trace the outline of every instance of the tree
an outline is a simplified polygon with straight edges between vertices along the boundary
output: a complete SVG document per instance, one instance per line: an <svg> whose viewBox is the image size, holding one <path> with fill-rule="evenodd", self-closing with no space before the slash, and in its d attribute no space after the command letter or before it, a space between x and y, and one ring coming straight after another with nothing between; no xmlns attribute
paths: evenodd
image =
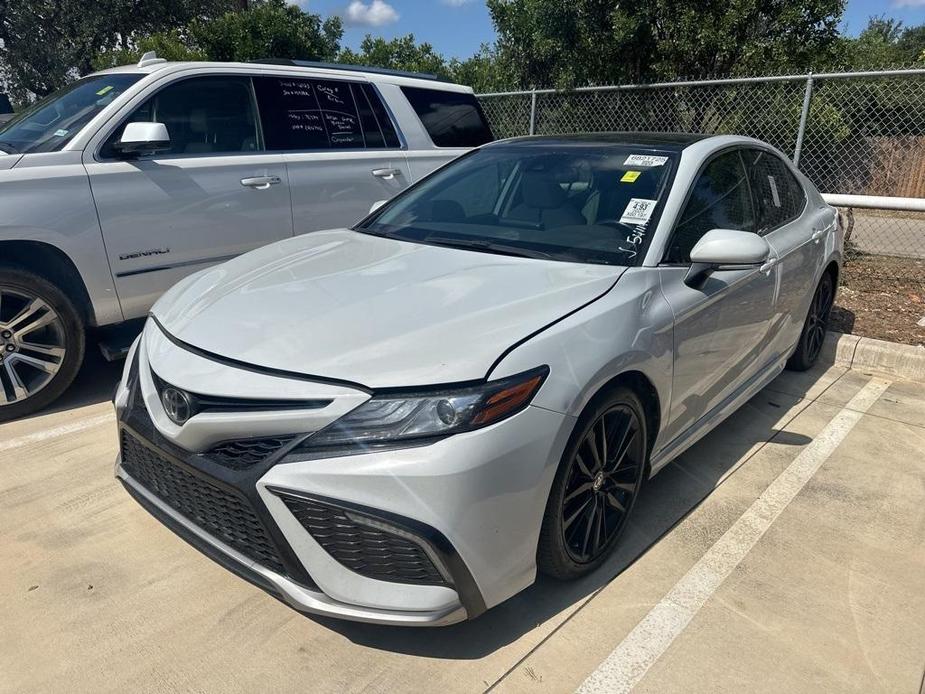
<svg viewBox="0 0 925 694"><path fill-rule="evenodd" d="M229 0L166 0L155 2L142 2L138 0L96 0L89 4L81 0L0 0L0 72L14 100L21 102L50 93L77 76L91 70L93 59L101 49L127 48L136 34L148 34L185 24L196 18L212 16L228 7Z"/></svg>
<svg viewBox="0 0 925 694"><path fill-rule="evenodd" d="M337 59L340 63L371 66L399 70L432 74L445 78L449 78L449 69L446 59L434 50L430 43L416 43L414 36L410 34L389 40L367 34L361 43L359 52L355 52L348 48L342 49Z"/></svg>
<svg viewBox="0 0 925 694"><path fill-rule="evenodd" d="M838 43L838 27L845 0L653 0L635 3L619 3L609 0L486 0L498 34L498 49L511 64L520 86L566 87L714 75L765 73L782 70L803 70L830 62Z"/></svg>
<svg viewBox="0 0 925 694"><path fill-rule="evenodd" d="M172 60L245 61L263 58L284 58L331 61L335 59L343 31L340 19L335 17L323 21L319 15L308 13L282 0L258 0L250 2L247 10L226 12L212 19L197 18L181 29L134 37L130 47L100 52L93 62L95 69L136 62L145 51L155 50L159 56Z"/></svg>
<svg viewBox="0 0 925 694"><path fill-rule="evenodd" d="M911 66L925 62L925 25L905 28L901 21L880 16L870 18L867 27L854 39L845 39L845 50L848 66L857 69L869 69Z"/></svg>

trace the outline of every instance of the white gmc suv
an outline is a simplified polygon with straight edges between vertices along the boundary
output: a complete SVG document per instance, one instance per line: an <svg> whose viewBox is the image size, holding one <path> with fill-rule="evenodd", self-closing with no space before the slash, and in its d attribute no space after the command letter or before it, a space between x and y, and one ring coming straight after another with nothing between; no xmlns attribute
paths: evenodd
<svg viewBox="0 0 925 694"><path fill-rule="evenodd" d="M138 64L88 75L21 113L0 130L0 422L23 415L49 404L67 388L82 362L88 328L112 326L143 316L158 296L185 275L271 242L305 232L350 225L368 214L372 203L390 197L449 160L493 137L471 89L422 75L294 61L260 61L256 63L170 63L148 53ZM256 339L247 335L247 316L241 316L242 339Z"/></svg>

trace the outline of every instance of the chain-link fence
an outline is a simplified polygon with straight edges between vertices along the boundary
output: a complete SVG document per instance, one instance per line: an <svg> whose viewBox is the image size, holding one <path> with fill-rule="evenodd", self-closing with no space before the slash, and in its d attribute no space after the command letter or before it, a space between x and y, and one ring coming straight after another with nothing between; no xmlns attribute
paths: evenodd
<svg viewBox="0 0 925 694"><path fill-rule="evenodd" d="M540 90L479 95L480 101L498 138L530 134L614 131L682 132L715 134L730 133L753 136L784 150L823 193L914 198L925 198L925 69L798 75L587 88L567 92ZM850 257L866 254L899 258L920 268L925 262L925 212L843 208L850 232L849 245ZM895 273L896 263L886 265Z"/></svg>

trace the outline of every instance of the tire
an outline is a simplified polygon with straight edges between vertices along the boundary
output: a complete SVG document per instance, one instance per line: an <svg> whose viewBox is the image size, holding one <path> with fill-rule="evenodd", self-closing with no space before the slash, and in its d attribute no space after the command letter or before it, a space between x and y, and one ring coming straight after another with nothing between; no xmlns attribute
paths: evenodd
<svg viewBox="0 0 925 694"><path fill-rule="evenodd" d="M648 446L647 427L643 404L633 391L625 387L616 387L588 407L579 419L560 462L545 510L537 552L537 567L542 573L561 580L571 580L590 573L600 566L614 551L640 491L647 467ZM631 435L621 458L619 440L624 433ZM610 443L606 448L600 445L603 437ZM601 467L596 460L602 457L605 462ZM589 533L594 533L594 539L588 540Z"/></svg>
<svg viewBox="0 0 925 694"><path fill-rule="evenodd" d="M796 349L787 362L787 368L796 371L805 371L811 368L816 362L821 352L828 326L829 319L834 299L834 285L831 273L826 272L820 280L812 299Z"/></svg>
<svg viewBox="0 0 925 694"><path fill-rule="evenodd" d="M82 363L85 349L85 328L75 305L57 286L33 272L16 267L0 265L0 372L0 422L11 420L34 412L55 401L73 381Z"/></svg>

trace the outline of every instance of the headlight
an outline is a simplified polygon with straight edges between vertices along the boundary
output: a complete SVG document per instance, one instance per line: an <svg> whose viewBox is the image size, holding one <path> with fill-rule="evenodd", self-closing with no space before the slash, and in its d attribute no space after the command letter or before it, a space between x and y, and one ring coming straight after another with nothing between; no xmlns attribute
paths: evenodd
<svg viewBox="0 0 925 694"><path fill-rule="evenodd" d="M324 449L349 447L362 449L430 442L434 439L484 427L514 415L528 405L548 374L548 367L544 366L517 375L473 386L447 390L383 394L378 395L307 439L292 453L309 452Z"/></svg>

